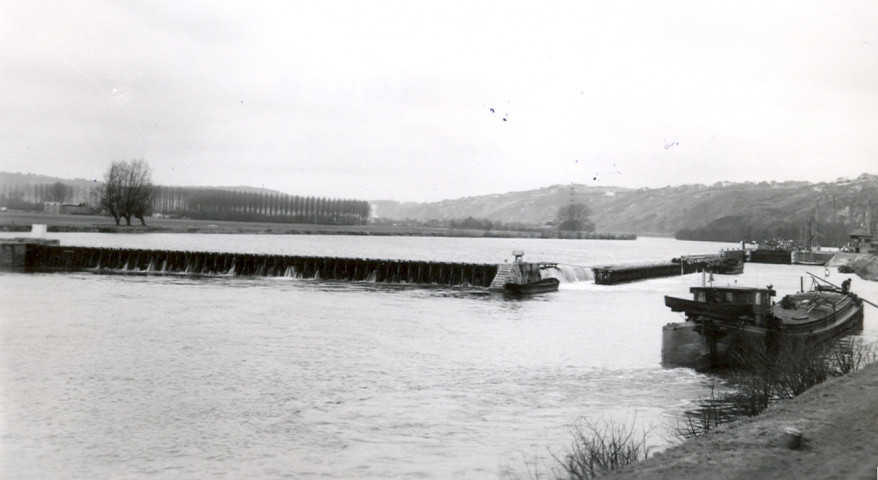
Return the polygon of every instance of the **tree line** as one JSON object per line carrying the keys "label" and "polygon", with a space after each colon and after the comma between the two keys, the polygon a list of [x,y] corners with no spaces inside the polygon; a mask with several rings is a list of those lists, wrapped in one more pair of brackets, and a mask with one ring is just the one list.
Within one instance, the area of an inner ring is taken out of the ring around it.
{"label": "tree line", "polygon": [[365,224],[368,220],[370,212],[370,202],[347,199],[334,199],[323,197],[309,197],[270,193],[233,191],[211,188],[175,187],[157,187],[152,210],[171,216],[218,220],[241,221],[277,221],[297,223],[308,223],[350,225]]}
{"label": "tree line", "polygon": [[129,226],[132,218],[138,218],[143,225],[147,216],[156,214],[173,218],[188,218],[210,220],[280,222],[349,225],[367,224],[372,207],[367,201],[308,196],[297,196],[277,193],[237,191],[213,188],[157,186],[152,184],[150,168],[145,161],[114,161],[105,174],[103,182],[91,187],[66,185],[62,182],[30,184],[0,184],[0,206],[24,210],[43,210],[46,202],[72,203],[90,207],[93,214],[106,214],[113,217],[118,225],[123,218]]}
{"label": "tree line", "polygon": [[42,210],[45,202],[88,204],[91,200],[94,187],[85,187],[77,185],[69,185],[59,181],[52,183],[20,184],[0,184],[0,201],[4,206],[24,210]]}

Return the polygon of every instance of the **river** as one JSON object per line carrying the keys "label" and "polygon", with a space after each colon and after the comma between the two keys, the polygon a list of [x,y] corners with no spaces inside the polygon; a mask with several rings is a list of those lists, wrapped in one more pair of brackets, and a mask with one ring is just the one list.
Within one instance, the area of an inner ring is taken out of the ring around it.
{"label": "river", "polygon": [[[673,431],[681,414],[709,393],[712,378],[684,368],[666,369],[660,366],[661,326],[681,318],[664,306],[663,295],[688,296],[688,287],[701,283],[701,273],[614,286],[600,286],[587,281],[562,283],[560,291],[519,300],[474,289],[268,278],[107,275],[88,273],[27,274],[1,273],[0,282],[0,477],[8,479],[176,478],[498,478],[505,469],[524,471],[527,460],[551,463],[551,454],[563,454],[571,440],[570,426],[579,418],[610,419],[652,427],[651,442],[659,448],[673,441]],[[50,233],[66,245],[493,263],[511,259],[511,250],[525,250],[525,261],[547,261],[580,266],[667,260],[685,254],[712,253],[735,245],[654,238],[620,241],[403,237]],[[824,274],[822,267],[747,264],[743,276],[717,276],[716,283],[773,284],[780,295],[796,290],[805,271]],[[878,285],[854,277],[852,289],[867,298],[878,299]],[[878,310],[866,309],[864,336],[878,337]],[[839,283],[849,276],[832,271],[829,280]]]}

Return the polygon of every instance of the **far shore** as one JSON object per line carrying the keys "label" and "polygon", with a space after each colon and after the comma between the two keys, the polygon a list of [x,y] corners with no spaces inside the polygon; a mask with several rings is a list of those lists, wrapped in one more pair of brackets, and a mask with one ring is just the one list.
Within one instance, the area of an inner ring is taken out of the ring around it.
{"label": "far shore", "polygon": [[[198,233],[221,234],[269,234],[292,235],[355,235],[400,236],[467,237],[515,238],[555,238],[557,231],[548,229],[528,231],[436,228],[430,227],[374,224],[364,225],[337,225],[290,223],[256,222],[161,218],[147,218],[146,226],[140,225],[140,220],[132,219],[132,226],[116,225],[111,217],[88,215],[62,215],[37,212],[10,212],[0,213],[0,231],[30,232],[33,224],[46,224],[48,232],[86,232],[136,234],[141,233]],[[592,234],[582,233],[581,239],[595,238],[617,240],[633,240],[637,237],[631,234],[599,233]]]}

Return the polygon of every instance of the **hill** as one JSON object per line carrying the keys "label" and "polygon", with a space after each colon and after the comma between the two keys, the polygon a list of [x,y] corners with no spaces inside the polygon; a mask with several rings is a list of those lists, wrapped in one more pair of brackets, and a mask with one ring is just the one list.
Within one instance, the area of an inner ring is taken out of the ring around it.
{"label": "hill", "polygon": [[72,186],[81,187],[90,187],[99,182],[99,180],[91,180],[79,178],[75,179],[64,179],[56,177],[26,173],[22,173],[0,172],[0,185],[21,186],[39,184],[51,184],[59,182]]}
{"label": "hill", "polygon": [[841,226],[844,235],[867,221],[866,211],[872,211],[871,222],[875,219],[874,206],[878,204],[878,175],[863,174],[855,179],[844,179],[816,184],[805,182],[718,183],[713,185],[686,185],[653,189],[631,189],[577,185],[557,185],[536,190],[472,197],[428,203],[373,202],[375,214],[378,218],[423,221],[471,217],[509,223],[541,225],[554,219],[559,209],[569,204],[572,195],[576,202],[584,202],[590,207],[597,232],[624,232],[645,235],[674,235],[683,238],[731,241],[760,240],[762,236],[775,234],[789,238],[807,226],[813,215],[828,235],[830,225]]}
{"label": "hill", "polygon": [[[27,173],[11,172],[0,172],[0,186],[22,186],[40,184],[51,184],[59,182],[69,186],[90,188],[99,183],[103,183],[103,178],[89,180],[80,178],[72,179],[66,179],[57,177]],[[200,186],[196,187],[184,187],[182,188],[212,189],[250,193],[261,193],[277,195],[286,195],[286,193],[275,190],[258,187],[242,186]]]}
{"label": "hill", "polygon": [[[761,240],[772,238],[801,239],[812,217],[820,227],[820,245],[837,246],[844,242],[852,230],[870,224],[873,232],[878,202],[878,175],[863,174],[855,179],[839,179],[830,182],[814,183],[804,182],[718,183],[709,186],[693,184],[653,189],[644,188],[594,187],[583,185],[556,185],[533,190],[461,198],[428,203],[400,202],[388,200],[371,202],[373,217],[385,222],[411,222],[429,226],[469,218],[510,225],[543,226],[553,223],[559,210],[568,206],[571,200],[588,205],[597,232],[674,236],[683,239],[724,241]],[[83,179],[69,180],[39,175],[0,172],[0,188],[9,185],[50,184],[58,181],[84,189],[93,186],[96,181]],[[235,187],[203,187],[232,191],[277,194],[282,192],[260,188],[239,186]]]}
{"label": "hill", "polygon": [[627,193],[630,189],[611,187],[589,187],[581,185],[556,185],[535,190],[471,197],[428,203],[385,201],[373,201],[373,214],[379,218],[406,219],[420,221],[456,219],[470,217],[512,224],[541,225],[554,220],[559,208],[569,205],[572,190],[576,202],[586,202],[595,214],[614,196]]}

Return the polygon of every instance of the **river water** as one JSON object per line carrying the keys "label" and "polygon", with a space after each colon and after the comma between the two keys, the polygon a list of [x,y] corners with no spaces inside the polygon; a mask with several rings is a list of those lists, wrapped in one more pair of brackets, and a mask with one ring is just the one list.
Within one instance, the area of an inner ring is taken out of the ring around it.
{"label": "river water", "polygon": [[[652,428],[651,442],[660,448],[670,443],[680,415],[708,393],[713,379],[688,369],[660,367],[661,326],[681,318],[664,306],[663,295],[688,296],[688,287],[701,283],[701,273],[614,286],[599,286],[587,281],[562,283],[560,291],[519,300],[472,289],[268,278],[2,273],[0,281],[0,478],[103,478],[498,478],[505,469],[523,472],[528,461],[551,463],[551,454],[563,454],[571,440],[570,426],[579,418],[612,419]],[[512,249],[525,250],[525,260],[584,266],[666,260],[684,254],[713,253],[735,245],[652,238],[624,241],[391,237],[156,234],[138,235],[53,233],[66,245],[493,263],[510,259]],[[801,276],[816,267],[746,264],[744,276],[717,276],[716,283],[774,284],[780,295],[798,289]],[[853,278],[853,290],[874,301],[878,296],[876,284]],[[878,337],[878,310],[866,309],[864,336]],[[850,276],[831,271],[829,280],[838,283]]]}

